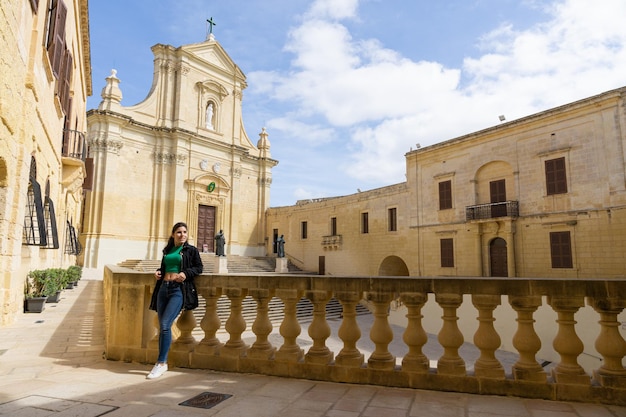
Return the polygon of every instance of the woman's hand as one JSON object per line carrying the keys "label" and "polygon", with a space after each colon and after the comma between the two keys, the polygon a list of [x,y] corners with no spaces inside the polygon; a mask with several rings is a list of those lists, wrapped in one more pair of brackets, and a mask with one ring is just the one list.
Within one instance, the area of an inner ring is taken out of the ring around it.
{"label": "woman's hand", "polygon": [[182,282],[186,280],[186,276],[184,272],[180,272],[175,280],[177,282],[183,283]]}
{"label": "woman's hand", "polygon": [[158,270],[155,272],[155,276],[157,280],[160,280],[161,278],[161,272],[162,271]]}

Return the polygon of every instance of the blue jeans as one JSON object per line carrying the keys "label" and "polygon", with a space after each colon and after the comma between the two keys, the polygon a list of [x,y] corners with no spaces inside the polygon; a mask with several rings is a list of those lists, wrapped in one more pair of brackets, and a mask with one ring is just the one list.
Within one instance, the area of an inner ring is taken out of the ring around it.
{"label": "blue jeans", "polygon": [[160,287],[157,297],[157,311],[160,329],[159,338],[159,353],[157,361],[162,363],[166,362],[172,339],[171,327],[182,309],[183,299],[181,284],[169,282],[163,282]]}

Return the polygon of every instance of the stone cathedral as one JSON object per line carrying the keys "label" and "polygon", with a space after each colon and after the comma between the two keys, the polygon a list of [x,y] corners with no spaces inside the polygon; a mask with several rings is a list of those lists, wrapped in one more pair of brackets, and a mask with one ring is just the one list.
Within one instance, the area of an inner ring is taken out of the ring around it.
{"label": "stone cathedral", "polygon": [[279,162],[271,158],[268,136],[263,128],[256,144],[247,136],[242,119],[242,98],[246,83],[246,77],[211,34],[204,42],[177,47],[159,44],[152,47],[154,58],[154,76],[151,89],[146,99],[137,105],[121,106],[122,93],[116,71],[112,71],[101,94],[102,100],[97,109],[88,111],[88,139],[90,156],[93,160],[93,189],[87,193],[82,236],[84,247],[83,264],[86,271],[101,272],[106,264],[115,264],[128,259],[158,259],[175,222],[182,221],[188,223],[189,241],[205,253],[214,252],[214,236],[222,229],[226,237],[227,255],[263,256],[267,253],[265,234],[265,213],[270,201],[271,170]]}

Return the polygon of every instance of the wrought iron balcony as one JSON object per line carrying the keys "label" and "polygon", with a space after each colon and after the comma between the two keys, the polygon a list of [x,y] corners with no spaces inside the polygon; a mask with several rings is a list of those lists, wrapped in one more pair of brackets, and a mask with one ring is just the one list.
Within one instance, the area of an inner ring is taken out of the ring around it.
{"label": "wrought iron balcony", "polygon": [[475,220],[480,220],[504,217],[519,217],[519,201],[505,201],[507,202],[490,203],[471,206],[466,206],[466,221]]}
{"label": "wrought iron balcony", "polygon": [[77,159],[85,162],[87,155],[87,147],[84,133],[79,131],[68,129],[63,130],[63,139],[62,156]]}

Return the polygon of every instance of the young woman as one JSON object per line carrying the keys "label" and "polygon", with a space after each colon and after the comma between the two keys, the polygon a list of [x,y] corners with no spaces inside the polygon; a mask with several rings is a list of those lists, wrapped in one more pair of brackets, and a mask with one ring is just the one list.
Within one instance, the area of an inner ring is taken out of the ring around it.
{"label": "young woman", "polygon": [[182,309],[189,310],[197,308],[198,300],[193,278],[203,272],[203,266],[199,252],[196,247],[187,243],[187,225],[181,221],[173,226],[171,235],[167,244],[163,251],[163,256],[160,268],[154,273],[157,280],[151,301],[150,309],[157,311],[160,329],[159,336],[159,353],[157,361],[152,370],[147,376],[148,379],[158,378],[168,370],[167,359],[172,339],[171,328]]}

